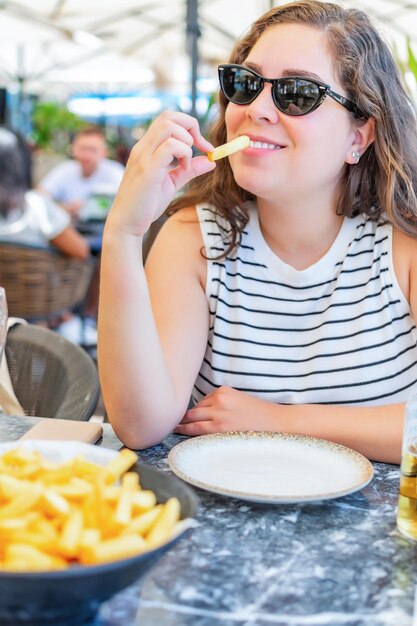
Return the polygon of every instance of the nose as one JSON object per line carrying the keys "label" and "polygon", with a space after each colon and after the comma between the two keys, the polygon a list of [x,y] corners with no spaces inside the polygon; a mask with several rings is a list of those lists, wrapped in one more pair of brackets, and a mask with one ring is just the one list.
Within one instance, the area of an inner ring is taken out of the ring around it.
{"label": "nose", "polygon": [[265,83],[263,89],[255,99],[247,107],[246,115],[253,121],[262,121],[262,120],[271,124],[276,124],[279,120],[280,113],[273,101],[271,91],[272,85],[268,83]]}

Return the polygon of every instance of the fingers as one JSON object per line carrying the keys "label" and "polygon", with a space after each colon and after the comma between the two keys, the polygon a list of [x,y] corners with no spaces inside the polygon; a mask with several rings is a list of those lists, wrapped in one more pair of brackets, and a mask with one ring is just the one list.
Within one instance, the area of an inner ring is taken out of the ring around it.
{"label": "fingers", "polygon": [[185,163],[180,162],[178,167],[171,170],[170,175],[172,182],[177,190],[184,185],[188,183],[191,179],[208,172],[215,168],[215,164],[211,162],[205,157],[196,157]]}
{"label": "fingers", "polygon": [[167,168],[171,165],[174,158],[186,165],[185,169],[189,169],[192,156],[192,146],[184,142],[173,137],[167,139],[157,148],[152,156],[152,164],[158,167]]}
{"label": "fingers", "polygon": [[113,229],[136,235],[146,232],[150,224],[164,211],[180,188],[192,179],[213,169],[213,165],[206,156],[193,157],[193,147],[206,151],[211,150],[212,146],[201,134],[197,120],[188,115],[178,112],[167,111],[154,121],[144,136],[132,149],[119,190],[112,208],[109,224],[113,224]]}
{"label": "fingers", "polygon": [[146,134],[140,143],[148,150],[152,153],[165,141],[170,138],[176,139],[190,146],[194,146],[203,151],[211,151],[213,147],[201,134],[197,120],[189,115],[180,112],[166,111],[159,116],[151,126]]}
{"label": "fingers", "polygon": [[[132,158],[130,168],[136,175],[139,170],[149,182],[162,182],[154,179],[164,177],[168,172],[176,191],[195,177],[208,172],[215,168],[206,156],[202,156],[193,158],[193,148],[196,147],[204,151],[210,150],[212,146],[201,134],[197,120],[183,113],[170,111],[166,111],[157,118],[140,142],[134,147],[131,154]],[[177,167],[173,166],[173,159],[177,159]]]}
{"label": "fingers", "polygon": [[180,424],[175,428],[174,433],[189,436],[195,436],[217,432],[214,427],[213,423],[209,421],[203,421],[201,422],[196,422],[188,424]]}
{"label": "fingers", "polygon": [[188,410],[185,414],[180,423],[181,424],[185,424],[194,422],[199,421],[205,421],[211,419],[212,415],[212,411],[207,407],[199,408],[201,407],[195,407]]}

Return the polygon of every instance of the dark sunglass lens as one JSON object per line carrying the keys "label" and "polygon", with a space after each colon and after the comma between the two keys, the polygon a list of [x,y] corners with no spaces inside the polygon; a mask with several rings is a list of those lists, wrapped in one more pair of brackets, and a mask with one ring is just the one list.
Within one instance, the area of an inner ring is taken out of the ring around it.
{"label": "dark sunglass lens", "polygon": [[255,75],[243,68],[225,68],[222,73],[222,86],[225,96],[232,102],[236,104],[246,104],[253,100],[260,91],[260,81]]}
{"label": "dark sunglass lens", "polygon": [[321,95],[319,89],[318,85],[308,80],[296,79],[281,79],[275,86],[274,95],[277,106],[284,112],[290,115],[303,115],[310,111],[317,103]]}

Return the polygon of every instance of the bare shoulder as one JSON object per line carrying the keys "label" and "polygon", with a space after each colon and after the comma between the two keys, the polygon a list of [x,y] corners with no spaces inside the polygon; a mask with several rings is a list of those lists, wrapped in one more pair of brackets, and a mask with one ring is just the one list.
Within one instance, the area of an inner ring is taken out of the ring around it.
{"label": "bare shoulder", "polygon": [[416,260],[417,254],[417,239],[416,239],[394,227],[393,228],[393,252],[394,256],[401,260],[402,262],[411,263]]}
{"label": "bare shoulder", "polygon": [[203,242],[199,221],[195,207],[188,207],[179,210],[165,221],[160,229],[150,250],[146,265],[147,271],[157,270],[161,264],[165,266],[168,262],[173,269],[180,270],[186,273],[196,272],[201,283],[205,284],[206,261],[201,253]]}
{"label": "bare shoulder", "polygon": [[[176,252],[181,255],[183,253],[188,254],[197,245],[200,249],[203,243],[197,212],[195,207],[187,207],[178,211],[167,219],[162,226],[157,236],[153,248],[157,250],[163,247]],[[187,244],[186,249],[183,249],[184,244]]]}
{"label": "bare shoulder", "polygon": [[[410,291],[412,287],[412,271],[417,262],[417,240],[394,227],[393,230],[393,259],[396,276],[402,290],[407,299],[410,301]],[[417,281],[417,275],[415,275],[413,283]],[[417,283],[413,290],[417,290]]]}

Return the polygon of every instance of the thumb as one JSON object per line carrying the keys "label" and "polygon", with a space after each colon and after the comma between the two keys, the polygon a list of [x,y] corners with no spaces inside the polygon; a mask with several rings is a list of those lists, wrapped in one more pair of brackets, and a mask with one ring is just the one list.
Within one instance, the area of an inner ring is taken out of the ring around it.
{"label": "thumb", "polygon": [[173,169],[170,173],[171,179],[177,191],[191,180],[196,177],[211,171],[216,167],[215,163],[210,161],[206,156],[199,156],[192,159],[191,160],[189,169],[184,169],[183,167],[179,166]]}

